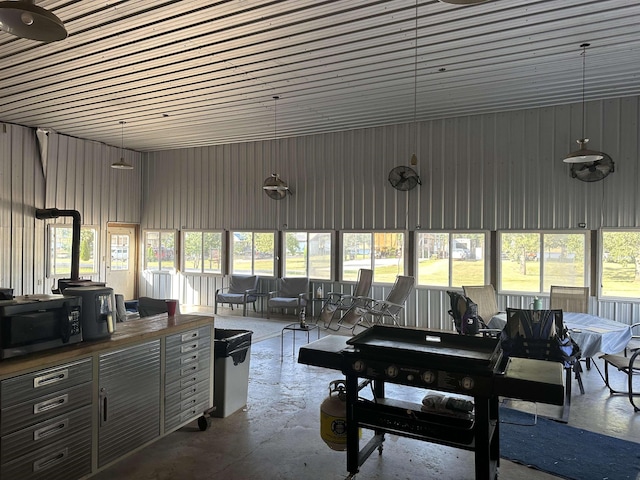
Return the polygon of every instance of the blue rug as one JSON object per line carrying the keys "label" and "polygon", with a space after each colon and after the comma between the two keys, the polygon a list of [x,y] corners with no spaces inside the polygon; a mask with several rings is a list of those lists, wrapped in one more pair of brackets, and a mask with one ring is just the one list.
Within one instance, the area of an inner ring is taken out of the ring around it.
{"label": "blue rug", "polygon": [[532,414],[502,407],[500,411],[500,449],[501,457],[565,479],[576,480],[640,480],[640,444],[619,439],[568,426],[564,424],[538,416],[536,426],[522,426],[510,424],[532,424],[534,418]]}

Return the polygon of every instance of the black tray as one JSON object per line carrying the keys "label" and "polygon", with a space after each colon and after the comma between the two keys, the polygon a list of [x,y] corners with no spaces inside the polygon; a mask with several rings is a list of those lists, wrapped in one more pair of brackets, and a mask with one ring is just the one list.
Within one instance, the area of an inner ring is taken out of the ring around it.
{"label": "black tray", "polygon": [[498,338],[462,335],[451,333],[421,329],[376,325],[347,340],[347,344],[353,345],[359,355],[371,354],[376,356],[393,357],[395,361],[432,366],[450,369],[457,368],[489,373],[493,371],[502,356]]}

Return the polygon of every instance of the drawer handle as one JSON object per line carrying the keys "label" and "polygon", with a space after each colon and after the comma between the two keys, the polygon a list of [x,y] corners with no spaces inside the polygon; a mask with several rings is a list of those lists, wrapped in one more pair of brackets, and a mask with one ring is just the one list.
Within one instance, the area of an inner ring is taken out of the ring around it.
{"label": "drawer handle", "polygon": [[181,349],[181,353],[183,353],[198,349],[199,345],[199,342],[195,341],[197,342],[195,342],[191,344],[182,346]]}
{"label": "drawer handle", "polygon": [[42,413],[65,405],[69,402],[68,393],[60,396],[44,401],[34,405],[33,409],[33,413],[36,414]]}
{"label": "drawer handle", "polygon": [[100,388],[99,396],[100,418],[100,426],[104,426],[108,420],[108,401],[106,388]]}
{"label": "drawer handle", "polygon": [[34,388],[42,387],[57,383],[65,380],[69,378],[69,373],[68,369],[59,371],[37,377],[34,378]]}
{"label": "drawer handle", "polygon": [[199,332],[197,331],[192,331],[194,332],[190,332],[183,334],[182,333],[181,340],[183,342],[187,341],[193,339],[200,337],[199,336]]}
{"label": "drawer handle", "polygon": [[54,435],[63,431],[67,428],[69,423],[69,419],[67,418],[53,425],[49,425],[41,428],[35,431],[34,430],[33,439],[35,441],[42,439],[47,438],[52,435]]}
{"label": "drawer handle", "polygon": [[66,448],[56,453],[33,462],[33,471],[37,472],[53,466],[65,460],[68,456],[68,448]]}
{"label": "drawer handle", "polygon": [[184,364],[193,362],[198,360],[199,356],[198,352],[197,351],[196,353],[190,356],[181,358],[181,363]]}

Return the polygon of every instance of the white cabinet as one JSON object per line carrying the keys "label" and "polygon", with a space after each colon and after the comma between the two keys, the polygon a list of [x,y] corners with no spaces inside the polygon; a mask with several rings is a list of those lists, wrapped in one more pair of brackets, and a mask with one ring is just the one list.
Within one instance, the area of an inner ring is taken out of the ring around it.
{"label": "white cabinet", "polygon": [[51,368],[9,378],[0,382],[0,479],[47,480],[78,478],[91,472],[92,366],[92,358],[86,358]]}
{"label": "white cabinet", "polygon": [[99,355],[99,383],[98,468],[102,467],[154,439],[160,435],[160,339],[106,353]]}

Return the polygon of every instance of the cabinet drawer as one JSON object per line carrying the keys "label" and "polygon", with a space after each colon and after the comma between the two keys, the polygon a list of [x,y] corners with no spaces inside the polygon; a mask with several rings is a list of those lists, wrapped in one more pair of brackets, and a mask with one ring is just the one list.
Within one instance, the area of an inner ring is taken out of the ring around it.
{"label": "cabinet drawer", "polygon": [[165,433],[170,432],[186,422],[188,422],[202,415],[205,411],[209,409],[211,405],[209,404],[208,400],[195,404],[191,407],[183,411],[176,413],[173,415],[165,415]]}
{"label": "cabinet drawer", "polygon": [[165,417],[169,418],[186,411],[191,410],[194,406],[209,402],[209,394],[207,385],[200,387],[200,391],[186,398],[165,406]]}
{"label": "cabinet drawer", "polygon": [[165,409],[170,408],[177,404],[194,396],[203,392],[210,393],[210,383],[207,377],[204,379],[192,385],[188,386],[165,397]]}
{"label": "cabinet drawer", "polygon": [[0,416],[0,435],[3,436],[26,426],[35,424],[62,414],[83,406],[91,404],[92,398],[92,381],[87,383],[63,390],[44,396],[40,397],[6,408],[2,408]]}
{"label": "cabinet drawer", "polygon": [[166,384],[169,384],[182,378],[189,377],[202,371],[206,371],[208,375],[211,368],[211,355],[209,351],[191,352],[188,356],[181,358],[186,361],[174,361],[166,363],[165,380]]}
{"label": "cabinet drawer", "polygon": [[92,361],[90,357],[79,361],[7,379],[0,382],[0,403],[3,408],[51,393],[90,381],[92,377]]}
{"label": "cabinet drawer", "polygon": [[209,380],[210,376],[210,370],[202,368],[198,371],[187,376],[184,376],[170,383],[165,386],[165,396],[169,396],[183,390],[196,384],[204,380]]}
{"label": "cabinet drawer", "polygon": [[6,479],[35,480],[67,480],[79,478],[91,472],[91,429],[86,429],[66,439],[44,447],[0,466],[0,478]]}
{"label": "cabinet drawer", "polygon": [[166,348],[166,357],[167,361],[174,361],[179,358],[181,358],[195,352],[204,351],[211,351],[211,336],[193,339],[188,342],[182,343],[178,345]]}
{"label": "cabinet drawer", "polygon": [[198,339],[211,336],[211,326],[204,326],[202,327],[177,334],[171,335],[166,337],[166,345],[167,349],[178,346],[183,343],[186,343],[192,340]]}
{"label": "cabinet drawer", "polygon": [[82,431],[91,429],[91,405],[86,406],[51,419],[20,430],[12,434],[4,436],[0,438],[0,463],[4,464],[28,453],[76,434]]}

